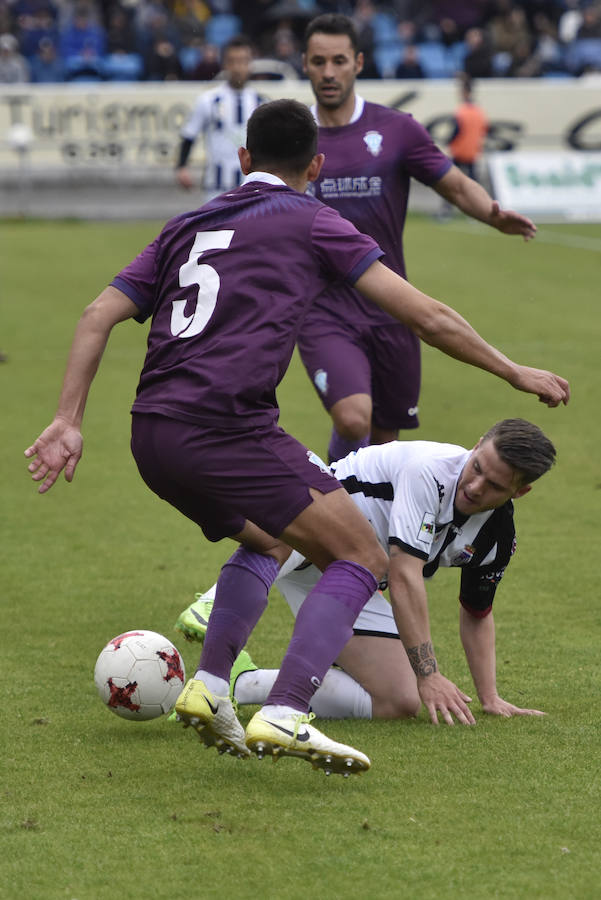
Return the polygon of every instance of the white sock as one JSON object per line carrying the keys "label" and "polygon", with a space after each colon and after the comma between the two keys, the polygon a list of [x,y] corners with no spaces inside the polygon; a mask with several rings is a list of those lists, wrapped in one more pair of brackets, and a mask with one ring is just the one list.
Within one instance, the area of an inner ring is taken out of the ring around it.
{"label": "white sock", "polygon": [[[313,696],[311,702],[311,710],[320,718],[357,718],[372,719],[372,705],[371,696],[352,678],[341,669],[331,668],[326,674],[320,687]],[[246,704],[263,705],[279,673],[276,669],[260,669],[241,673],[236,680],[234,692],[235,699],[242,705]]]}
{"label": "white sock", "polygon": [[207,672],[200,669],[194,674],[194,679],[203,681],[210,692],[219,697],[229,697],[229,683],[224,679]]}
{"label": "white sock", "polygon": [[315,693],[311,700],[311,709],[317,717],[334,719],[351,718],[372,719],[372,702],[371,697],[367,691],[347,673],[340,669],[330,668],[326,674],[319,689]]}

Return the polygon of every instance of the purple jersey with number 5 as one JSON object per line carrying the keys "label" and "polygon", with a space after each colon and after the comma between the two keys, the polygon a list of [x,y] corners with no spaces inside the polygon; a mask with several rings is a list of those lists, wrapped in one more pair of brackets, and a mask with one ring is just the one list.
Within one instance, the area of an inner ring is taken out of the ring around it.
{"label": "purple jersey with number 5", "polygon": [[278,419],[275,391],[288,366],[303,318],[313,301],[332,280],[346,279],[353,284],[382,252],[373,239],[361,234],[340,215],[309,196],[300,193],[267,175],[264,180],[256,175],[239,188],[218,197],[200,209],[171,219],[157,238],[111,282],[139,307],[139,322],[152,316],[147,353],[132,411],[154,413],[185,421],[224,428],[254,427]]}
{"label": "purple jersey with number 5", "polygon": [[[407,210],[411,176],[427,185],[433,184],[449,170],[453,162],[435,145],[425,128],[410,115],[378,104],[365,102],[362,112],[356,121],[341,127],[320,127],[318,151],[325,154],[325,162],[313,191],[316,197],[337,210],[363,233],[373,237],[386,254],[382,261],[401,276],[406,277],[402,240]],[[341,291],[337,289],[322,296],[318,307],[326,313],[349,317],[349,303],[353,322],[384,323],[391,320],[386,313],[368,302],[357,292],[348,288]]]}

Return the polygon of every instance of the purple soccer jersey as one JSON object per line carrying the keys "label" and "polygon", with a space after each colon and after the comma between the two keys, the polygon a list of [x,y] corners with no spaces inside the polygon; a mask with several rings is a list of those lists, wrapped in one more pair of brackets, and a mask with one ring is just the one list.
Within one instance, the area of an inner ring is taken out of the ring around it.
{"label": "purple soccer jersey", "polygon": [[[325,154],[325,162],[318,180],[313,186],[315,196],[354,224],[359,231],[374,238],[385,254],[383,262],[400,275],[406,277],[402,240],[407,210],[411,176],[427,185],[433,184],[450,169],[452,162],[433,142],[426,129],[408,114],[376,104],[365,102],[357,120],[341,127],[320,127],[318,151]],[[349,287],[340,291],[337,285],[335,291],[329,291],[321,299],[318,308],[349,318],[348,305],[351,299],[353,322],[390,323],[390,317]]]}
{"label": "purple soccer jersey", "polygon": [[337,213],[307,195],[298,193],[271,176],[254,176],[239,188],[218,197],[200,209],[171,219],[157,238],[111,282],[140,307],[139,322],[152,316],[147,353],[132,411],[158,414],[193,423],[238,429],[278,420],[275,389],[287,369],[304,315],[319,294],[331,281],[342,279],[354,283],[382,252],[373,239],[361,234]]}

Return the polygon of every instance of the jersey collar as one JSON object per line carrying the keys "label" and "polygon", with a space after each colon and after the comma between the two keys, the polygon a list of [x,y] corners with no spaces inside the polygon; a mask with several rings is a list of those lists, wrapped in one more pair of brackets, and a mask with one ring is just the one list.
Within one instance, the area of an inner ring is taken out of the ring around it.
{"label": "jersey collar", "polygon": [[[347,124],[353,124],[360,118],[363,112],[365,102],[363,98],[358,95],[355,95],[355,105],[353,113],[350,120]],[[313,104],[310,109],[313,116],[319,127],[320,123],[318,117],[317,104]]]}
{"label": "jersey collar", "polygon": [[255,171],[244,177],[242,183],[243,185],[255,181],[265,182],[274,185],[279,185],[286,186],[286,183],[279,177],[270,173],[259,171]]}

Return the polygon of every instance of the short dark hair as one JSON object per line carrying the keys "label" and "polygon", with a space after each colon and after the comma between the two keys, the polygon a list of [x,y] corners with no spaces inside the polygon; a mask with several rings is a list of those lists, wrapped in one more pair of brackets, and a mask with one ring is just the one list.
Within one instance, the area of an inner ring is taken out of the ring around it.
{"label": "short dark hair", "polygon": [[263,104],[254,111],[248,121],[246,148],[250,152],[253,169],[268,168],[276,168],[296,174],[307,168],[317,151],[317,126],[312,114],[306,105],[291,99],[280,99]]}
{"label": "short dark hair", "polygon": [[483,436],[482,441],[492,440],[494,446],[501,460],[515,470],[519,475],[522,484],[528,484],[536,480],[548,471],[554,463],[556,458],[556,451],[554,446],[538,426],[519,418],[501,420],[497,423]]}
{"label": "short dark hair", "polygon": [[305,50],[312,35],[316,33],[322,33],[332,35],[348,35],[355,54],[359,52],[359,44],[357,31],[352,20],[344,14],[331,13],[318,16],[310,21],[307,26],[304,35],[303,45]]}
{"label": "short dark hair", "polygon": [[252,54],[254,51],[254,47],[249,37],[242,34],[240,34],[233,37],[223,46],[222,53],[222,57],[224,59],[229,50],[236,49],[248,49]]}

